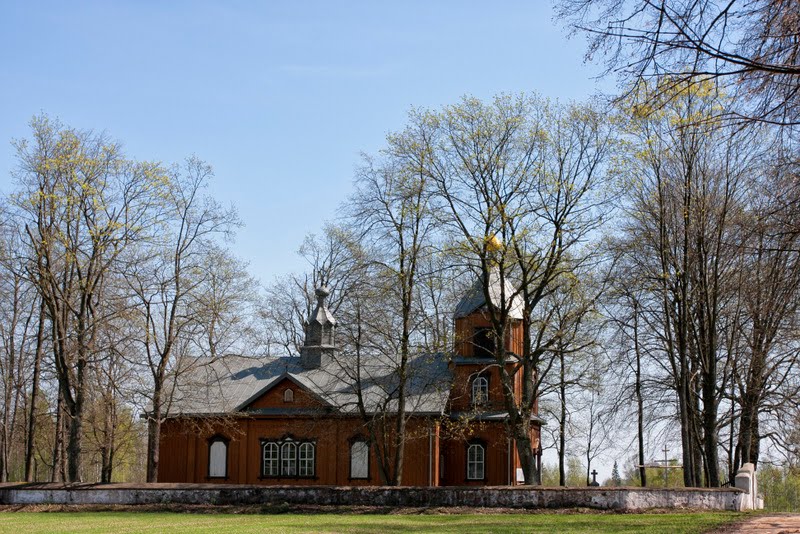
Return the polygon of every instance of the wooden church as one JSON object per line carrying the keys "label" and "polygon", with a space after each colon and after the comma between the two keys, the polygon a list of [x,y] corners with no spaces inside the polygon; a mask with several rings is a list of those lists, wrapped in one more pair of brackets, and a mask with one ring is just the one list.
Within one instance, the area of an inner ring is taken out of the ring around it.
{"label": "wooden church", "polygon": [[[327,290],[317,289],[318,305],[309,319],[300,357],[253,358],[231,357],[193,372],[196,376],[176,392],[170,416],[162,423],[158,480],[164,482],[294,485],[381,485],[382,481],[361,413],[357,410],[352,383],[343,378],[336,342],[336,321],[326,305]],[[501,384],[487,315],[481,280],[476,282],[459,303],[454,314],[456,342],[452,355],[422,355],[411,361],[406,407],[409,415],[402,484],[414,486],[514,485],[521,482],[522,472],[514,441],[506,430]],[[521,306],[512,305],[506,350],[519,355],[522,350]],[[541,465],[540,428],[542,422],[537,416],[532,423],[532,439]],[[366,385],[361,394],[367,410],[378,410],[377,398]],[[493,299],[500,294],[499,287],[489,287]],[[513,356],[507,366],[514,371]],[[520,389],[521,372],[515,386]],[[504,294],[514,294],[509,287]]]}

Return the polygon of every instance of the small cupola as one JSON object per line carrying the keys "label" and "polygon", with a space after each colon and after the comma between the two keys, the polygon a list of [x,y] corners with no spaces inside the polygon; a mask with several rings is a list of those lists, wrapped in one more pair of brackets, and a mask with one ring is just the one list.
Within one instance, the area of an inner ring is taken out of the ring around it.
{"label": "small cupola", "polygon": [[[501,285],[500,271],[496,268],[489,270],[488,292],[491,306],[498,308],[504,297],[508,308],[508,315],[510,319],[522,319],[524,304],[521,295],[507,277]],[[486,309],[487,305],[484,289],[484,277],[480,276],[462,297],[456,307],[454,314],[455,319],[464,318]]]}
{"label": "small cupola", "polygon": [[318,368],[329,360],[335,354],[335,333],[336,321],[326,304],[325,300],[330,293],[327,287],[323,286],[316,289],[317,304],[305,326],[305,340],[300,352],[301,364],[303,368],[309,369]]}

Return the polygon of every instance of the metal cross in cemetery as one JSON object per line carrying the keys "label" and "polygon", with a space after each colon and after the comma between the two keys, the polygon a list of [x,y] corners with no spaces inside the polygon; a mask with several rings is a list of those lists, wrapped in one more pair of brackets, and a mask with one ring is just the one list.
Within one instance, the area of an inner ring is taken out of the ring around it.
{"label": "metal cross in cemetery", "polygon": [[[653,460],[653,463],[650,464],[638,465],[635,467],[640,467],[660,469],[664,469],[664,486],[667,487],[669,482],[668,481],[668,474],[670,469],[681,469],[684,467],[680,464],[670,465],[670,460],[668,456],[669,450],[665,442],[664,448],[662,450],[664,453],[664,460]],[[661,461],[664,464],[660,464]]]}

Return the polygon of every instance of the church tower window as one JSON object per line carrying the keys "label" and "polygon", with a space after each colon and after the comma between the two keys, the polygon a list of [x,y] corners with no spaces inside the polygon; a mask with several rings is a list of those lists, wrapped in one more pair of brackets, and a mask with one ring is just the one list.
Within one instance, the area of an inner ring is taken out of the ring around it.
{"label": "church tower window", "polygon": [[472,406],[480,406],[485,404],[488,402],[489,394],[489,383],[487,378],[483,376],[478,376],[472,380]]}

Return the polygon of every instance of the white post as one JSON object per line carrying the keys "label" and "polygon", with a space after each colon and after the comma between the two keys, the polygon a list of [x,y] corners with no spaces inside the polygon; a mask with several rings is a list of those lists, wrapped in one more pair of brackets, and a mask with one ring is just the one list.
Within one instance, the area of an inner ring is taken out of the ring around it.
{"label": "white post", "polygon": [[735,478],[735,487],[741,489],[744,493],[740,495],[740,510],[754,510],[763,508],[763,500],[757,496],[757,479],[755,470],[755,466],[751,463],[745,463],[737,472]]}

